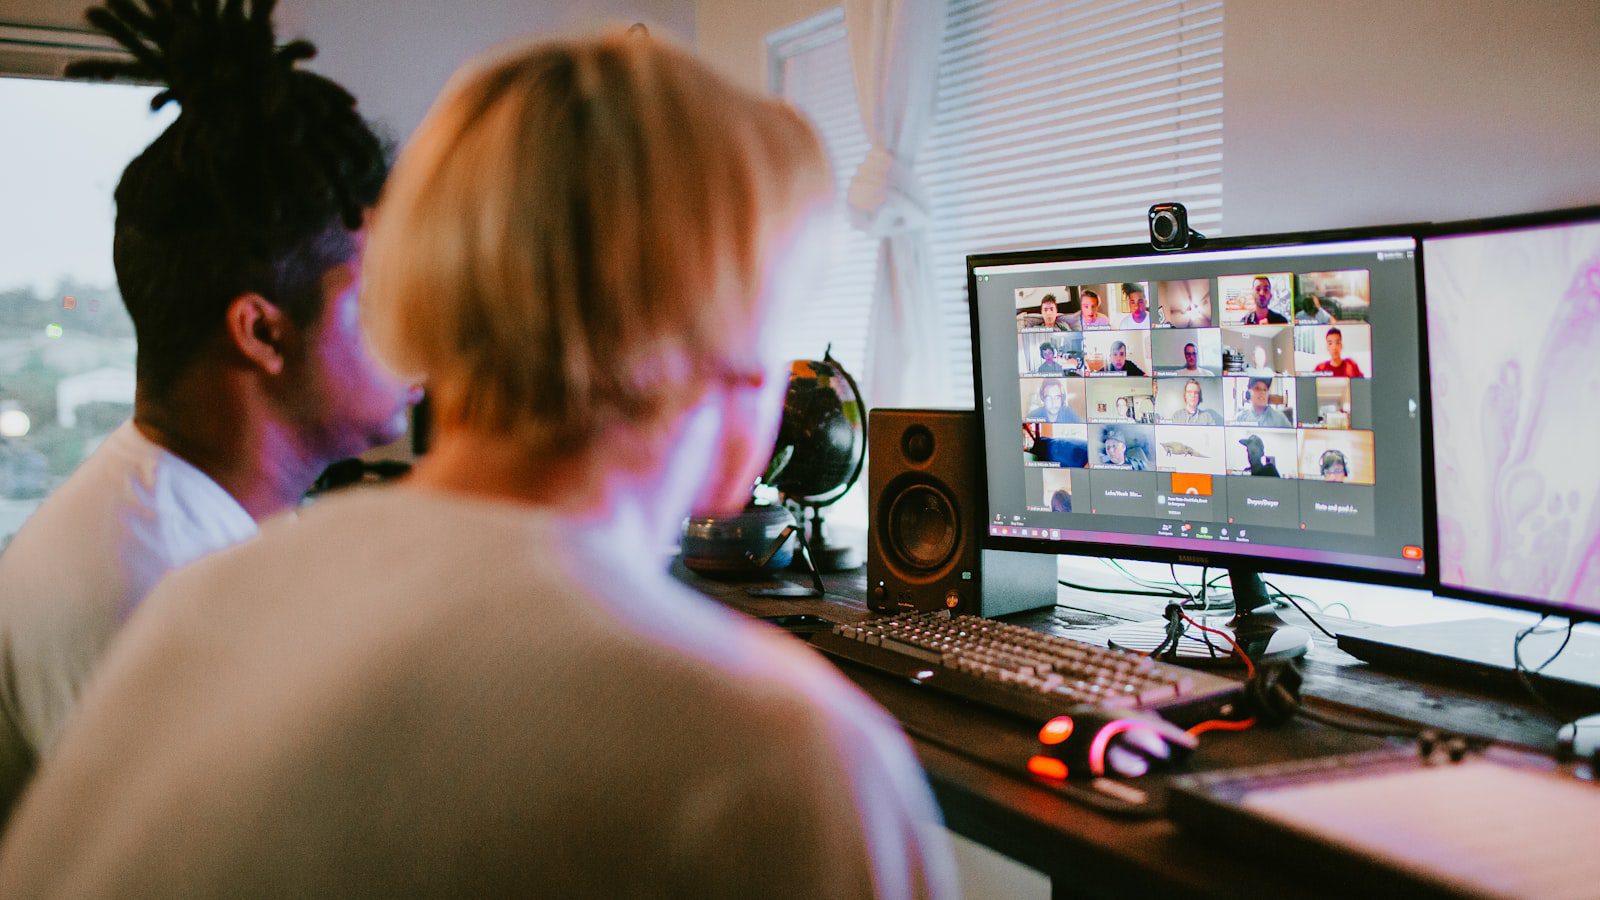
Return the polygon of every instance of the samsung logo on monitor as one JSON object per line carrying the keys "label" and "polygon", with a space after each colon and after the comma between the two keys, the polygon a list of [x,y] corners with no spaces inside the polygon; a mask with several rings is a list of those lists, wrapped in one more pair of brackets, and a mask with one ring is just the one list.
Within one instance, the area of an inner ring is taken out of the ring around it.
{"label": "samsung logo on monitor", "polygon": [[1184,563],[1202,565],[1207,565],[1211,562],[1208,557],[1191,556],[1180,554],[1177,561]]}

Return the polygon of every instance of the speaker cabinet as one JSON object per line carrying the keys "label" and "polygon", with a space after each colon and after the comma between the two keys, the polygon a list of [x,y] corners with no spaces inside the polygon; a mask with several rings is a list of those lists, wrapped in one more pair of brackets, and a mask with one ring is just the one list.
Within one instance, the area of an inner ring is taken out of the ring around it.
{"label": "speaker cabinet", "polygon": [[1054,605],[1056,596],[1056,557],[1052,555],[982,549],[984,519],[981,433],[976,412],[968,410],[878,408],[870,411],[868,425],[868,476],[870,504],[867,601],[871,610],[884,613],[949,609],[957,613],[993,616]]}

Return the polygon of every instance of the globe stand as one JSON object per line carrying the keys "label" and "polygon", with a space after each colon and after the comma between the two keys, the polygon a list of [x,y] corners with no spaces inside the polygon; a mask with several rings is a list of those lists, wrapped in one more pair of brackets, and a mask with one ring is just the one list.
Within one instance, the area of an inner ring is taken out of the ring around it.
{"label": "globe stand", "polygon": [[[753,587],[746,590],[750,596],[766,598],[801,598],[825,596],[825,587],[818,568],[812,563],[809,550],[804,540],[797,540],[797,551],[791,568],[810,572],[812,583],[810,588],[793,584],[782,584],[770,587]],[[763,556],[758,559],[754,554],[747,554],[751,562],[758,568],[765,566],[787,540],[799,530],[799,525],[792,524],[785,527]],[[803,559],[805,566],[799,565]]]}
{"label": "globe stand", "polygon": [[[850,571],[861,567],[863,563],[860,551],[851,545],[833,545],[829,541],[820,507],[802,505],[802,515],[805,520],[804,541],[815,569],[820,572],[835,573]],[[792,569],[803,571],[806,567],[798,555],[791,564]]]}

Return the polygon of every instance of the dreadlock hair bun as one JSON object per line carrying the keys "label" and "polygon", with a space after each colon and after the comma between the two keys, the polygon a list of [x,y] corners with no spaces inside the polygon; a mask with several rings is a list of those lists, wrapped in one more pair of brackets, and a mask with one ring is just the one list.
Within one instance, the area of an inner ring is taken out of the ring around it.
{"label": "dreadlock hair bun", "polygon": [[320,310],[320,275],[355,253],[354,233],[378,195],[387,173],[386,148],[356,109],[355,97],[335,82],[296,66],[315,55],[315,47],[302,39],[278,47],[271,19],[277,0],[108,0],[86,12],[87,21],[127,50],[129,60],[84,60],[67,67],[68,77],[153,82],[163,87],[151,102],[153,110],[175,101],[181,110],[173,124],[127,167],[116,190],[117,219],[114,252],[119,284],[139,339],[139,377],[155,388],[176,376],[220,320],[229,301],[245,292],[261,293],[303,324]]}

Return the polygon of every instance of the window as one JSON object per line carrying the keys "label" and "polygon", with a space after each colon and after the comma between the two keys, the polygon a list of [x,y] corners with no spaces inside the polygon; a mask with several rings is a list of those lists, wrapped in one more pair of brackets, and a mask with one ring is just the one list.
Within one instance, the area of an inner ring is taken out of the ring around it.
{"label": "window", "polygon": [[[972,402],[965,259],[971,253],[1053,246],[1103,244],[1147,239],[1146,210],[1154,202],[1179,201],[1189,206],[1191,225],[1205,234],[1221,233],[1223,0],[1100,0],[1096,2],[947,0],[949,20],[940,55],[936,121],[917,161],[934,212],[929,236],[939,308],[951,348],[955,405]],[[868,149],[860,122],[842,15],[837,9],[768,39],[774,87],[815,120],[836,166],[841,204],[828,285],[811,312],[804,335],[813,342],[834,341],[841,360],[854,371],[863,363],[877,244],[852,229],[843,211],[844,189]]]}
{"label": "window", "polygon": [[833,356],[856,378],[864,373],[870,300],[876,274],[878,242],[852,227],[845,198],[850,179],[870,150],[857,105],[842,11],[836,9],[768,38],[772,89],[788,99],[811,119],[823,139],[837,183],[827,267],[819,293],[807,306],[799,324],[781,339],[783,352],[794,359],[819,359],[831,343]]}
{"label": "window", "polygon": [[114,189],[123,168],[176,116],[173,107],[153,115],[149,108],[154,88],[0,77],[0,120],[7,125],[7,140],[0,143],[0,195],[8,200],[0,212],[0,547],[4,546],[34,508],[132,411],[135,342],[131,323],[123,308],[111,262]]}

